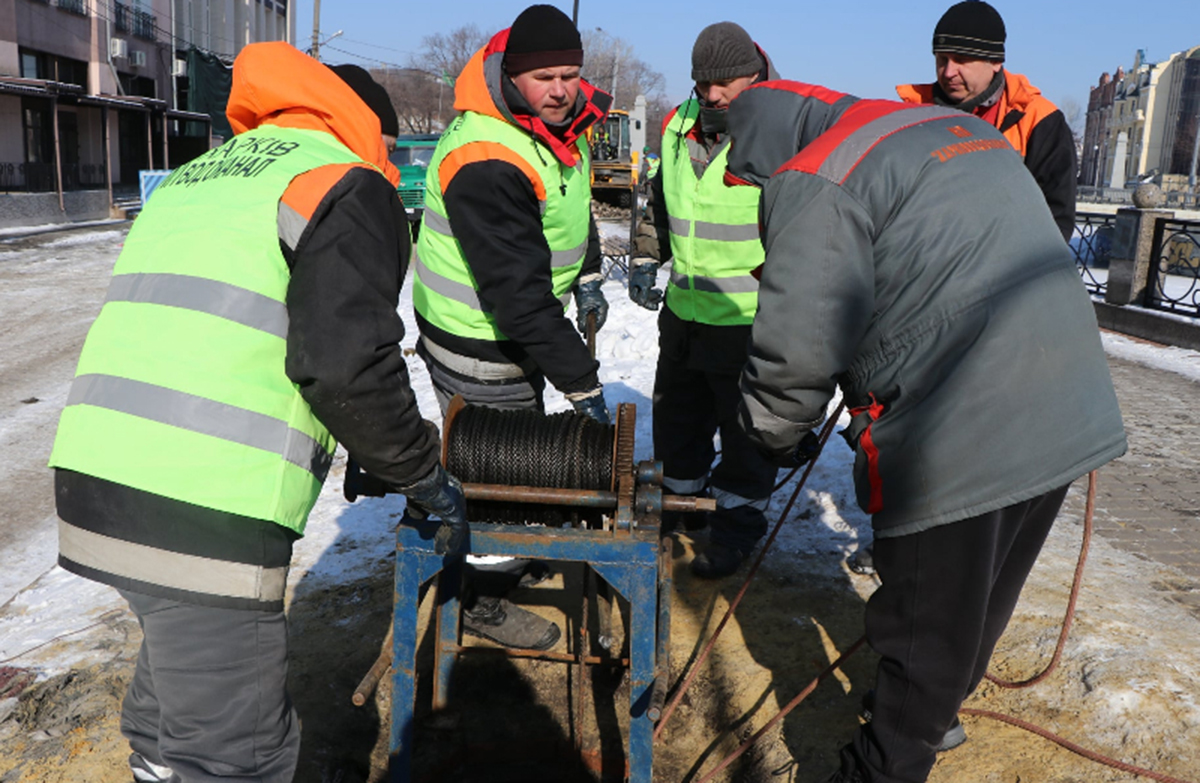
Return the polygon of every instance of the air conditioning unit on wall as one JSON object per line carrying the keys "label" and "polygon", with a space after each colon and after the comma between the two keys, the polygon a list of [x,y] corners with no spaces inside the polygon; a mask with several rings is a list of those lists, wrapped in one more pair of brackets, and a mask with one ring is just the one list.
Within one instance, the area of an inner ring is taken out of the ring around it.
{"label": "air conditioning unit on wall", "polygon": [[144,51],[133,51],[129,53],[130,65],[134,67],[142,67],[146,65],[146,55]]}
{"label": "air conditioning unit on wall", "polygon": [[128,56],[128,47],[126,39],[112,38],[110,41],[110,56],[113,58],[124,58]]}
{"label": "air conditioning unit on wall", "polygon": [[177,77],[188,77],[187,61],[180,59],[174,59],[172,66],[172,76]]}

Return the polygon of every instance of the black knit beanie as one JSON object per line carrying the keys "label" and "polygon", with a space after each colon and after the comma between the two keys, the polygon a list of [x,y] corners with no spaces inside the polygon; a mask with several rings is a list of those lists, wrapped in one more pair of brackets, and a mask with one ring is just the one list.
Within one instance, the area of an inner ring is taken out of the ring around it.
{"label": "black knit beanie", "polygon": [[386,89],[372,78],[366,70],[359,66],[351,64],[329,66],[364,102],[379,117],[382,135],[397,136],[399,132],[398,117]]}
{"label": "black knit beanie", "polygon": [[692,53],[692,80],[698,82],[712,82],[759,74],[763,67],[763,61],[753,41],[743,28],[733,22],[719,22],[704,28],[696,39]]}
{"label": "black knit beanie", "polygon": [[571,19],[556,7],[549,5],[533,5],[524,10],[515,20],[510,30],[504,57],[504,65],[506,73],[513,75],[539,68],[562,66],[581,66],[583,62],[583,49],[580,35]]}
{"label": "black knit beanie", "polygon": [[1006,30],[1000,14],[989,4],[980,0],[966,0],[950,7],[940,19],[934,31],[932,47],[934,53],[953,53],[995,62],[1005,60],[1004,46],[1006,38]]}

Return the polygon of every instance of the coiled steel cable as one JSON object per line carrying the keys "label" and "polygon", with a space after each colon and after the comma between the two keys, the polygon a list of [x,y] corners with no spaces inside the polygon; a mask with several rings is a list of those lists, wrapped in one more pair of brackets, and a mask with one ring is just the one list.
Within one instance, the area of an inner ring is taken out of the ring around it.
{"label": "coiled steel cable", "polygon": [[[500,410],[477,406],[465,406],[455,417],[447,437],[447,470],[464,482],[501,485],[596,490],[608,490],[612,487],[614,426],[602,424],[587,416],[572,411],[547,416],[532,410]],[[470,501],[466,512],[472,521],[511,524],[541,524],[559,526],[569,523],[599,526],[601,512],[573,507]]]}

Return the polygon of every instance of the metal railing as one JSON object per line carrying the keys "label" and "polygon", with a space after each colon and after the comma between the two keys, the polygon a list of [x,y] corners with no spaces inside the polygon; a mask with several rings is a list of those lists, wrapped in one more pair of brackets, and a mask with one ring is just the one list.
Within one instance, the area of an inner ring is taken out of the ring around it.
{"label": "metal railing", "polygon": [[1194,317],[1200,317],[1200,221],[1189,221],[1166,219],[1159,219],[1155,223],[1148,278],[1144,305],[1148,308]]}
{"label": "metal railing", "polygon": [[133,14],[133,35],[148,40],[156,40],[157,36],[155,23],[156,19],[154,15],[148,12],[138,9],[134,9]]}
{"label": "metal railing", "polygon": [[0,162],[0,191],[9,192],[23,192],[34,193],[55,191],[56,187],[54,166],[50,163]]}
{"label": "metal railing", "polygon": [[132,8],[124,3],[118,2],[114,4],[114,26],[117,31],[126,33],[131,32],[132,26]]}
{"label": "metal railing", "polygon": [[88,14],[84,0],[56,0],[57,7],[61,9],[78,15],[85,16]]}
{"label": "metal railing", "polygon": [[1101,296],[1106,294],[1109,262],[1116,223],[1115,215],[1080,212],[1076,214],[1075,228],[1069,244],[1077,266],[1085,286],[1090,293]]}

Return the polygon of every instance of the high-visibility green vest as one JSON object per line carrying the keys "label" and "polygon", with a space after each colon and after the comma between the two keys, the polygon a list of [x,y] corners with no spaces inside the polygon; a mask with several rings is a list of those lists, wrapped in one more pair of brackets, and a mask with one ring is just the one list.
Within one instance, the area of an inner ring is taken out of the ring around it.
{"label": "high-visibility green vest", "polygon": [[586,252],[590,219],[590,166],[585,139],[576,141],[581,161],[573,168],[561,165],[554,153],[524,131],[502,120],[473,112],[463,112],[443,135],[427,170],[425,207],[414,261],[413,301],[415,310],[432,325],[460,337],[494,341],[507,340],[478,296],[478,288],[448,219],[441,182],[443,161],[452,156],[448,166],[459,166],[461,161],[495,159],[497,145],[523,159],[540,199],[542,229],[551,252],[552,293],[562,301],[565,313]]}
{"label": "high-visibility green vest", "polygon": [[758,281],[749,273],[764,262],[764,250],[759,239],[758,210],[760,191],[752,187],[731,187],[724,184],[728,144],[711,160],[700,179],[696,177],[686,137],[697,120],[700,110],[699,102],[690,100],[680,106],[663,134],[662,182],[670,226],[670,239],[673,261],[666,299],[668,307],[681,319],[716,325],[744,325],[752,323],[757,307]]}
{"label": "high-visibility green vest", "polygon": [[331,463],[335,443],[284,372],[288,318],[285,300],[290,274],[278,242],[278,201],[294,177],[322,165],[363,161],[328,133],[265,126],[237,136],[176,170],[156,189],[132,227],[115,266],[106,300],[87,336],[56,438],[49,464],[206,508],[274,522],[301,533]]}

